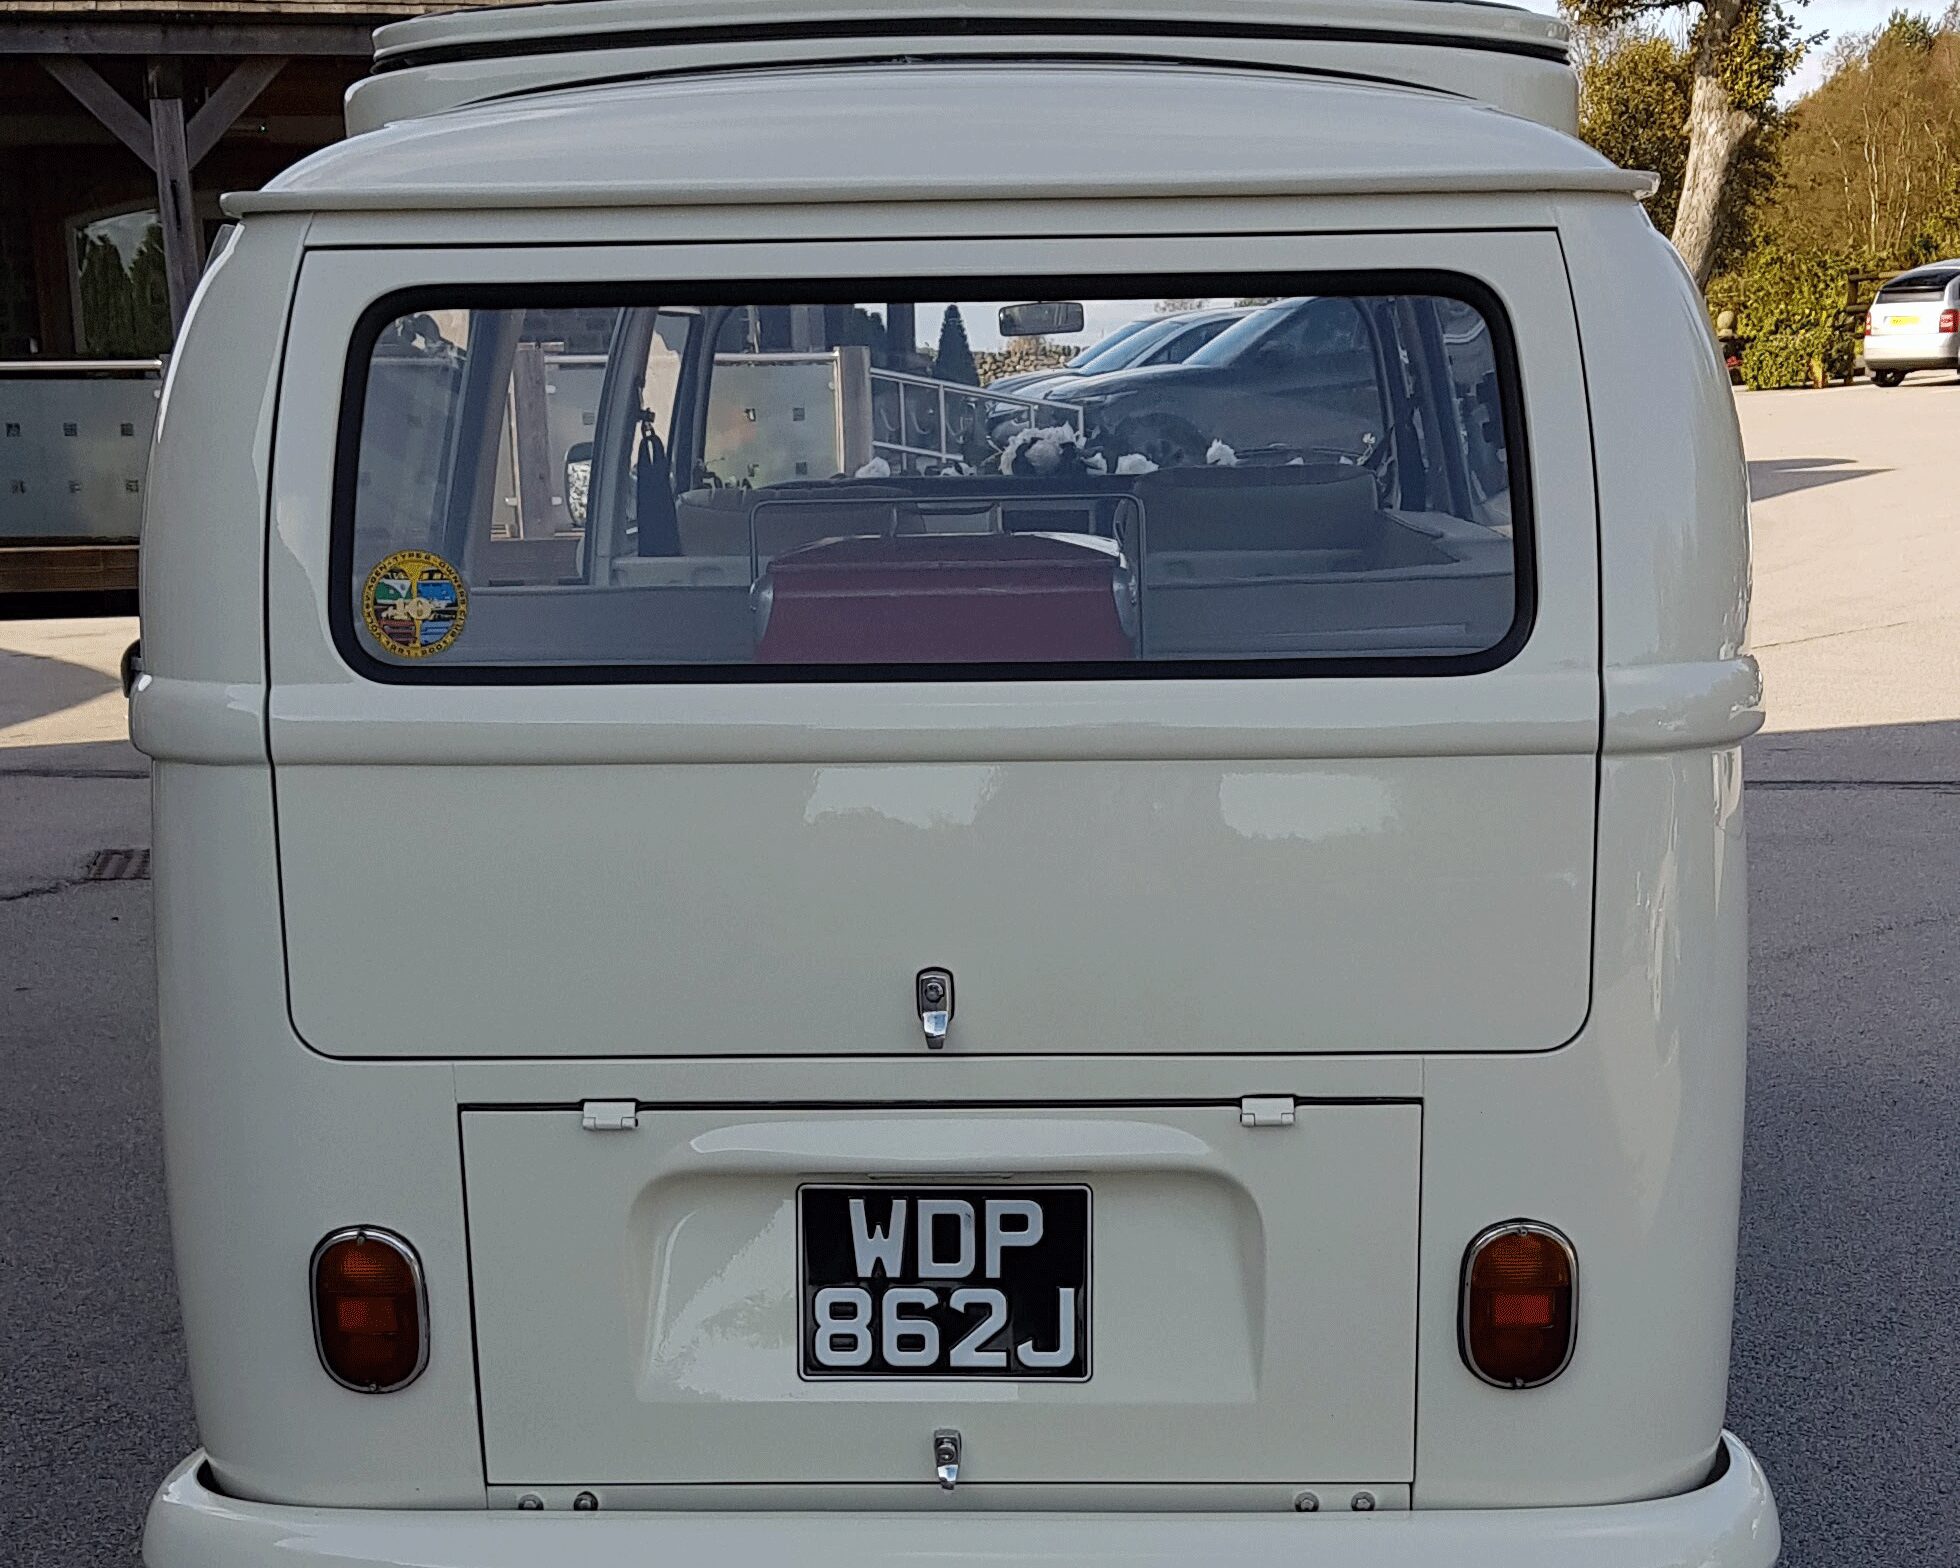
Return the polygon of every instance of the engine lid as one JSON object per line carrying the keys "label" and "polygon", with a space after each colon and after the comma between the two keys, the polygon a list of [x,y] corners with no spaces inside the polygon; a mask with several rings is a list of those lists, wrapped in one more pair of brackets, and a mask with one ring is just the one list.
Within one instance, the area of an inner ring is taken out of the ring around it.
{"label": "engine lid", "polygon": [[[1265,1506],[1290,1507],[1295,1486],[1340,1481],[1387,1491],[1412,1479],[1420,1105],[1289,1104],[1284,1116],[1238,1105],[779,1110],[466,1110],[462,1122],[486,1472],[491,1487],[599,1487],[610,1506],[659,1506],[660,1498],[619,1492],[723,1484],[904,1488],[919,1496],[1132,1485],[1265,1486]],[[1131,1506],[1166,1507],[1159,1492],[1140,1489]]]}

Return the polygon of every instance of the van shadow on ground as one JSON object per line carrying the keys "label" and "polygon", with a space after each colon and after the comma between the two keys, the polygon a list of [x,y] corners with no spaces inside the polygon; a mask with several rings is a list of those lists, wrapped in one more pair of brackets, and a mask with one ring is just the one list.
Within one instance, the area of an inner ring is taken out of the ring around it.
{"label": "van shadow on ground", "polygon": [[84,665],[39,654],[0,649],[0,730],[69,709],[118,689],[118,677]]}
{"label": "van shadow on ground", "polygon": [[1752,500],[1761,501],[1785,494],[1890,471],[1885,469],[1855,466],[1850,459],[1837,457],[1776,458],[1748,461],[1749,492]]}

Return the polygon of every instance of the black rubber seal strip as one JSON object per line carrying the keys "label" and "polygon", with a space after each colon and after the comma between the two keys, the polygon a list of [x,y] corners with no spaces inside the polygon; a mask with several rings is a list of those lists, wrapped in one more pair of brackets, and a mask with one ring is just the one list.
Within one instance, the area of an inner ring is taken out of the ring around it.
{"label": "black rubber seal strip", "polygon": [[1185,39],[1254,40],[1421,45],[1532,58],[1562,65],[1569,63],[1569,52],[1562,44],[1406,30],[1310,24],[1216,23],[1076,17],[976,18],[944,17],[914,20],[892,19],[882,28],[870,28],[862,21],[839,19],[804,22],[567,33],[525,39],[465,41],[406,49],[375,61],[373,75],[445,64],[643,47],[680,47],[761,41],[794,41],[881,37],[1038,38],[1102,36]]}
{"label": "black rubber seal strip", "polygon": [[[387,292],[365,307],[355,325],[344,365],[332,480],[327,611],[332,642],[353,673],[382,684],[514,686],[628,684],[814,684],[1303,678],[1327,679],[1372,676],[1449,677],[1489,672],[1511,661],[1528,642],[1538,609],[1536,506],[1516,341],[1510,315],[1493,288],[1467,275],[1432,269],[1394,268],[1337,271],[1000,275],[987,277],[866,278],[808,281],[722,279],[618,284],[424,285]],[[664,296],[694,304],[818,304],[873,300],[914,302],[986,289],[985,297],[1185,297],[1201,287],[1249,296],[1341,295],[1354,296],[1433,295],[1458,300],[1478,311],[1490,329],[1506,440],[1513,511],[1514,616],[1503,637],[1485,649],[1465,654],[1133,660],[1123,662],[938,664],[494,664],[396,663],[377,657],[363,641],[354,613],[355,508],[371,350],[394,319],[421,309],[642,308]],[[551,256],[550,247],[534,248],[541,269]]]}

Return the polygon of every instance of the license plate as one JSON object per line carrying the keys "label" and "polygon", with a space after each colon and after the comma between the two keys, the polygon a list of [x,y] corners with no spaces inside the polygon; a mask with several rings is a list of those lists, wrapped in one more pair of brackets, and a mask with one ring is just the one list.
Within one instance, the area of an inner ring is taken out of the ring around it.
{"label": "license plate", "polygon": [[1918,326],[1921,318],[1916,315],[1894,315],[1883,320],[1881,326],[1892,329]]}
{"label": "license plate", "polygon": [[1085,1186],[871,1186],[805,1185],[798,1190],[800,1369],[803,1378],[1087,1380],[1090,1374],[1090,1190]]}

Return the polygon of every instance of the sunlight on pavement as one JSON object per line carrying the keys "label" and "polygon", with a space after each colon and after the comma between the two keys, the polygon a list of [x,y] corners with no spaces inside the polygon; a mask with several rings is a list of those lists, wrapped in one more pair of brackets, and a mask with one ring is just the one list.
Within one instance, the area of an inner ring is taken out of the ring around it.
{"label": "sunlight on pavement", "polygon": [[1960,487],[1953,480],[1951,432],[1960,413],[1960,382],[1950,376],[1925,374],[1891,390],[1865,384],[1817,391],[1738,393],[1737,406],[1750,465],[1754,532],[1754,599],[1751,645],[1764,667],[1769,732],[1918,724],[1960,718]]}
{"label": "sunlight on pavement", "polygon": [[127,706],[120,689],[119,666],[123,651],[138,634],[134,616],[87,619],[0,622],[0,749],[69,747],[127,740]]}

